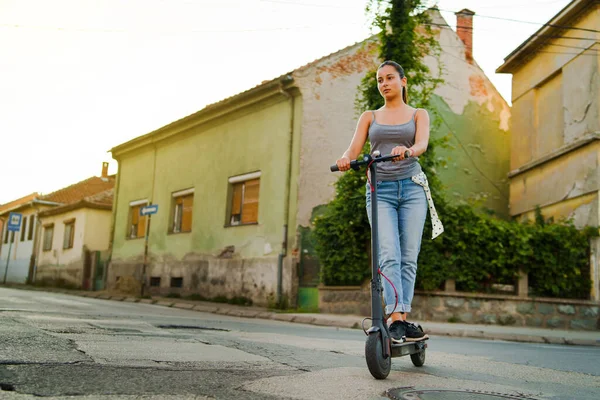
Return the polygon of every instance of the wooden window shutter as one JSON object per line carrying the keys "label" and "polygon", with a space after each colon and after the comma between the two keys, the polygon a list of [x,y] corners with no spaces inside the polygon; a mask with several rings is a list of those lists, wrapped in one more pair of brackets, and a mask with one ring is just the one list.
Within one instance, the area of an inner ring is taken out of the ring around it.
{"label": "wooden window shutter", "polygon": [[242,223],[254,223],[258,222],[258,213],[259,197],[260,179],[253,179],[255,180],[246,181],[244,184],[245,187],[244,190],[242,214]]}
{"label": "wooden window shutter", "polygon": [[182,209],[181,230],[183,232],[190,232],[192,229],[192,218],[193,202],[194,198],[193,194],[181,198],[183,205]]}
{"label": "wooden window shutter", "polygon": [[147,217],[145,216],[140,216],[139,214],[142,206],[136,206],[134,209],[135,214],[137,217],[137,233],[136,238],[145,237],[146,227],[146,223]]}

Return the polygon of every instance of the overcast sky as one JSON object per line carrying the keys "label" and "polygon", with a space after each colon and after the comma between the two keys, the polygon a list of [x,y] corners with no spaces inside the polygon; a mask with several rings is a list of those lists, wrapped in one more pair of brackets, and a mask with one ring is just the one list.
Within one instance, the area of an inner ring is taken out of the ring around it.
{"label": "overcast sky", "polygon": [[[364,12],[366,0],[0,0],[0,164],[0,205],[33,192],[45,194],[101,173],[102,161],[110,161],[109,173],[116,173],[117,165],[107,151],[113,147],[199,110],[206,105],[238,93],[368,37],[372,33]],[[474,58],[510,104],[510,75],[499,75],[494,72],[506,56],[566,5],[569,0],[439,0],[426,3],[438,5],[449,24],[455,26],[454,12],[466,8],[474,11]]]}

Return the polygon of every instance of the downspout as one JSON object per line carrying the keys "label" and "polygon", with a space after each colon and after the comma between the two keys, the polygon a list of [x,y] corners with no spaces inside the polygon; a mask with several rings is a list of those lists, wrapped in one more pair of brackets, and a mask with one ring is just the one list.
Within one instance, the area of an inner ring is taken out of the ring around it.
{"label": "downspout", "polygon": [[283,270],[283,261],[287,255],[288,241],[288,227],[289,215],[290,189],[292,169],[293,153],[293,137],[295,117],[295,103],[293,95],[291,95],[283,88],[284,78],[287,82],[291,82],[293,79],[289,74],[280,81],[279,92],[287,98],[290,102],[290,120],[288,150],[288,162],[285,186],[284,205],[284,214],[283,237],[281,251],[278,258],[277,292],[277,305],[281,306],[282,302]]}
{"label": "downspout", "polygon": [[112,257],[116,220],[116,215],[118,202],[118,198],[120,187],[120,179],[121,175],[120,170],[120,161],[116,159],[117,163],[117,172],[114,192],[111,228],[109,243],[108,256],[105,264],[103,276],[103,281],[104,289],[107,289],[108,270]]}
{"label": "downspout", "polygon": [[34,223],[35,225],[33,237],[32,252],[30,263],[30,268],[28,276],[28,283],[31,284],[36,282],[38,266],[37,264],[39,259],[39,245],[41,233],[41,221],[39,215],[40,211],[37,205],[33,204],[32,205],[35,211],[34,216]]}

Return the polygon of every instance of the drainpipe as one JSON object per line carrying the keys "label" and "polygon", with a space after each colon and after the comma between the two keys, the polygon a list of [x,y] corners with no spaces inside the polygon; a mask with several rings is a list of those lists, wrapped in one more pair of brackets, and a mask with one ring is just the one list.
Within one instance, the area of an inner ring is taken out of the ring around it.
{"label": "drainpipe", "polygon": [[120,168],[120,161],[115,159],[117,162],[117,172],[115,186],[114,190],[112,210],[111,227],[110,235],[109,240],[109,246],[107,260],[105,261],[103,277],[103,289],[106,290],[107,288],[108,270],[112,257],[115,230],[116,220],[116,215],[118,202],[118,198],[120,187],[120,179],[121,175]]}
{"label": "drainpipe", "polygon": [[35,211],[34,216],[34,226],[35,226],[33,234],[32,253],[30,261],[30,265],[28,277],[28,283],[31,284],[36,282],[37,275],[40,246],[39,246],[41,235],[41,220],[39,216],[40,210],[37,205],[32,204]]}
{"label": "drainpipe", "polygon": [[288,162],[285,186],[284,205],[284,214],[283,237],[282,246],[278,258],[277,292],[277,304],[281,305],[282,300],[283,272],[283,261],[287,255],[288,241],[288,225],[289,215],[290,189],[293,157],[292,153],[293,149],[293,137],[295,114],[295,103],[293,95],[291,95],[283,88],[283,84],[290,82],[293,80],[292,76],[288,75],[280,81],[279,92],[287,98],[290,102],[290,121],[288,145]]}

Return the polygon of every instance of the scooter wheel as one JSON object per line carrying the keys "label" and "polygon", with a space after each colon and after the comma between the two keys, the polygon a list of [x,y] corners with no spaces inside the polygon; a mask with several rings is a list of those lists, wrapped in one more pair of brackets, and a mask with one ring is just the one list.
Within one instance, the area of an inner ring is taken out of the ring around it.
{"label": "scooter wheel", "polygon": [[368,368],[372,376],[377,379],[386,379],[390,372],[391,368],[391,357],[384,358],[383,353],[383,344],[379,332],[374,332],[369,334],[367,340],[366,339],[365,352],[366,360]]}
{"label": "scooter wheel", "polygon": [[424,349],[419,352],[415,353],[414,353],[410,355],[412,363],[417,367],[420,367],[424,365],[426,356],[425,349]]}

